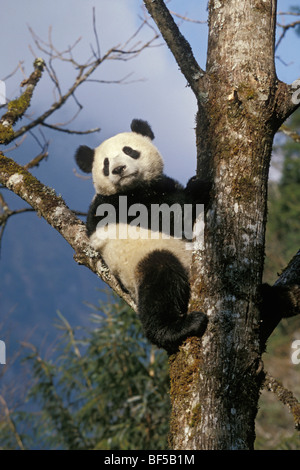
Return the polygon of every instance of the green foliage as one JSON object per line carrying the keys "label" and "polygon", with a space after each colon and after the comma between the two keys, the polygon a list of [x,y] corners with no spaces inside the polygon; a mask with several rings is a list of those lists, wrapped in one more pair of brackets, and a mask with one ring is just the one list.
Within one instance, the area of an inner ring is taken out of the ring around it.
{"label": "green foliage", "polygon": [[43,441],[53,448],[72,449],[117,449],[121,450],[144,449],[165,449],[167,440],[169,409],[167,361],[167,355],[161,351],[155,351],[143,337],[137,315],[122,302],[102,305],[102,313],[95,312],[92,317],[95,327],[87,334],[80,330],[76,334],[64,317],[60,314],[60,324],[63,334],[56,359],[52,362],[43,360],[35,350],[30,359],[37,382],[30,392],[30,397],[41,404],[38,429]]}
{"label": "green foliage", "polygon": [[92,316],[93,327],[91,331],[81,328],[73,329],[65,318],[60,314],[58,327],[62,334],[53,354],[52,360],[44,360],[34,347],[25,362],[30,365],[35,381],[30,388],[28,396],[31,411],[21,412],[10,410],[8,418],[6,408],[0,406],[0,449],[94,449],[117,450],[166,449],[170,406],[169,395],[168,359],[164,351],[154,349],[143,336],[137,315],[122,301],[113,301],[102,305],[99,309],[95,307]]}
{"label": "green foliage", "polygon": [[[278,184],[274,184],[270,187],[269,202],[269,209],[266,239],[266,250],[267,254],[266,263],[266,277],[269,282],[276,280],[269,277],[271,273],[275,274],[285,267],[289,261],[299,248],[300,218],[300,145],[292,140],[288,140],[282,147],[282,151],[284,156],[281,180]],[[300,111],[294,114],[289,127],[293,130],[299,130],[300,126]]]}

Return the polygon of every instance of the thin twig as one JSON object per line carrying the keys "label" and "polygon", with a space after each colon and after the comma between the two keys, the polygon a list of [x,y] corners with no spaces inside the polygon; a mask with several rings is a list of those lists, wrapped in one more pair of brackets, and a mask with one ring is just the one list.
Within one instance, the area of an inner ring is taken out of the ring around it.
{"label": "thin twig", "polygon": [[296,143],[300,143],[300,136],[297,132],[293,131],[286,126],[287,125],[282,125],[279,130],[280,131],[284,133],[286,135],[293,139]]}
{"label": "thin twig", "polygon": [[95,7],[93,7],[93,29],[96,43],[97,49],[97,53],[96,58],[99,59],[101,58],[101,54],[99,40],[97,32],[96,24],[96,20]]}
{"label": "thin twig", "polygon": [[282,32],[276,44],[275,49],[276,50],[279,46],[281,42],[285,36],[288,30],[292,28],[294,28],[300,25],[300,20],[294,22],[286,25],[284,25],[277,23],[277,27],[278,26],[282,28]]}
{"label": "thin twig", "polygon": [[293,16],[300,16],[300,12],[283,12],[281,11],[276,14],[280,15]]}
{"label": "thin twig", "polygon": [[[71,57],[71,52],[78,43],[80,38],[71,46],[63,52],[59,52],[55,47],[52,40],[52,32],[49,28],[49,42],[48,44],[37,36],[31,28],[29,28],[36,46],[44,53],[50,56],[50,66],[46,69],[60,95],[58,100],[46,111],[34,120],[14,133],[14,138],[18,138],[30,130],[39,125],[52,126],[46,124],[45,120],[50,116],[66,102],[71,95],[74,99],[81,110],[82,107],[76,98],[74,93],[81,84],[88,80],[95,70],[106,60],[129,60],[135,57],[154,42],[158,38],[158,33],[148,41],[140,44],[129,47],[130,43],[137,33],[134,33],[130,39],[122,46],[115,46],[108,50],[103,57],[99,57],[95,60],[89,61],[84,65],[80,65]],[[73,84],[65,94],[62,93],[58,83],[58,79],[52,63],[54,59],[64,60],[72,63],[78,70],[77,76]],[[64,132],[75,133],[76,131],[59,129]],[[137,31],[139,31],[145,25],[144,21]],[[99,42],[96,49],[100,51]],[[93,129],[92,132],[98,132]],[[85,134],[90,132],[86,130]],[[97,35],[96,40],[97,43]]]}
{"label": "thin twig", "polygon": [[30,169],[39,165],[42,160],[47,159],[47,158],[49,154],[47,150],[44,151],[39,154],[29,162],[25,165],[24,164],[24,168],[27,170]]}
{"label": "thin twig", "polygon": [[37,58],[34,62],[34,70],[31,74],[29,78],[22,81],[21,87],[26,86],[25,90],[20,97],[12,101],[8,105],[8,111],[4,114],[0,120],[0,143],[8,144],[8,143],[17,137],[13,130],[14,125],[24,114],[28,108],[35,88],[37,84],[41,77],[45,64],[43,59]]}
{"label": "thin twig", "polygon": [[70,134],[84,135],[101,131],[101,128],[87,129],[89,130],[82,131],[78,131],[69,129],[65,129],[60,127],[56,125],[51,125],[44,122],[42,122],[41,125],[48,128],[52,129],[56,131],[62,132]]}
{"label": "thin twig", "polygon": [[181,15],[171,10],[170,9],[170,13],[178,18],[188,22],[199,24],[207,24],[207,20],[198,20],[192,19],[186,16]]}
{"label": "thin twig", "polygon": [[3,78],[1,79],[4,81],[8,80],[10,78],[16,73],[23,63],[21,60],[16,67],[10,74]]}

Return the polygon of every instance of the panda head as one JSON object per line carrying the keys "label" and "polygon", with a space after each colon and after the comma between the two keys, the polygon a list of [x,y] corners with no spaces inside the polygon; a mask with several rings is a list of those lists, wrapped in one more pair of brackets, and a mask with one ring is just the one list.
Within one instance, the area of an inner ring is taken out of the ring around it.
{"label": "panda head", "polygon": [[106,140],[96,149],[92,149],[86,146],[80,146],[77,151],[75,157],[77,163],[80,169],[87,173],[92,172],[94,186],[97,194],[105,195],[112,195],[128,189],[134,188],[144,182],[149,182],[158,178],[163,173],[163,161],[161,155],[152,143],[154,136],[151,128],[147,122],[142,120],[134,119],[131,124],[131,128],[132,132],[126,132],[118,134]]}

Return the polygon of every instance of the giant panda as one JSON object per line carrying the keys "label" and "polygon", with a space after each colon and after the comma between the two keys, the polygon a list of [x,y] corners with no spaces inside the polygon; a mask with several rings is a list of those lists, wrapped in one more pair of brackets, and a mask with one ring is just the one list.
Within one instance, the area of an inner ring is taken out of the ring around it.
{"label": "giant panda", "polygon": [[[173,232],[177,217],[182,217],[183,211],[170,212],[171,220],[170,232],[168,238],[159,216],[155,221],[151,209],[156,204],[166,204],[170,207],[177,203],[181,209],[186,204],[193,205],[193,220],[195,216],[194,208],[196,201],[205,204],[208,199],[209,188],[208,183],[191,178],[186,188],[163,173],[163,161],[159,152],[152,142],[155,136],[148,122],[135,118],[131,124],[131,132],[120,133],[106,140],[95,149],[80,145],[75,155],[76,162],[81,170],[92,174],[96,194],[89,208],[86,226],[91,245],[98,251],[114,276],[118,279],[124,290],[128,291],[135,300],[144,332],[149,341],[171,354],[175,352],[187,337],[203,335],[207,324],[207,316],[198,310],[187,314],[190,291],[189,277],[192,251],[188,248],[188,241]],[[146,217],[137,224],[132,223],[142,204]],[[126,201],[128,210],[125,215],[120,208],[120,200]],[[108,214],[112,216],[110,223],[106,223]]]}

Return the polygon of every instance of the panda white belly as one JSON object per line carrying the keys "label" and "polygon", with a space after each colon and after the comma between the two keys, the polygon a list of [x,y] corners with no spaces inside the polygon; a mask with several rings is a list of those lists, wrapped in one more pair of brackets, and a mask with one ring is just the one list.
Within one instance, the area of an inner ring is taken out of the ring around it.
{"label": "panda white belly", "polygon": [[120,279],[125,288],[130,292],[134,299],[137,299],[137,287],[136,270],[138,263],[154,250],[167,250],[174,254],[189,273],[192,259],[192,250],[187,249],[187,242],[181,239],[176,239],[172,237],[164,238],[162,232],[151,232],[151,230],[139,227],[132,227],[126,224],[110,224],[108,230],[96,230],[90,240],[93,247],[100,252],[103,259],[109,268],[113,275]]}

